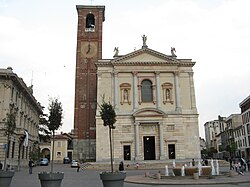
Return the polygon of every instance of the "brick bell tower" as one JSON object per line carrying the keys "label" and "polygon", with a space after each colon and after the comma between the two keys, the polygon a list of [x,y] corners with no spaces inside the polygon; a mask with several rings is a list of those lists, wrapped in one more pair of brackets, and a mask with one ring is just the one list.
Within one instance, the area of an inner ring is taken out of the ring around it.
{"label": "brick bell tower", "polygon": [[95,159],[96,143],[96,127],[95,116],[97,104],[97,69],[95,63],[97,60],[102,58],[102,35],[103,23],[105,19],[105,6],[99,6],[77,5],[78,19],[77,40],[76,63],[75,90],[74,124],[74,132],[77,139],[74,141],[74,145],[73,158],[76,159],[91,160]]}

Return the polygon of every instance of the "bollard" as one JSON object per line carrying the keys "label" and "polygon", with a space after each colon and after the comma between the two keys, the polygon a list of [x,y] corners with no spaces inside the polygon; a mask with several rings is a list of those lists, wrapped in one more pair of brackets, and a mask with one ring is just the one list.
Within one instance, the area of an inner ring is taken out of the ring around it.
{"label": "bollard", "polygon": [[157,179],[161,179],[161,173],[157,173],[156,175]]}
{"label": "bollard", "polygon": [[193,178],[196,180],[200,179],[199,178],[199,173],[193,173]]}
{"label": "bollard", "polygon": [[149,172],[145,172],[145,177],[149,177]]}
{"label": "bollard", "polygon": [[234,177],[235,175],[235,171],[234,170],[230,170],[229,173],[229,177]]}

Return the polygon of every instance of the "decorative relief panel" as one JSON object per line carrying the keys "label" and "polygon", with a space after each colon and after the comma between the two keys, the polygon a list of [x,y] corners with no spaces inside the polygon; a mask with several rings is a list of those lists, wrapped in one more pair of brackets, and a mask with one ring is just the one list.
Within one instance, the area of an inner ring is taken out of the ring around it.
{"label": "decorative relief panel", "polygon": [[131,133],[131,125],[123,125],[122,128],[122,133]]}
{"label": "decorative relief panel", "polygon": [[167,131],[174,131],[175,129],[175,128],[174,124],[170,124],[172,125],[167,125]]}

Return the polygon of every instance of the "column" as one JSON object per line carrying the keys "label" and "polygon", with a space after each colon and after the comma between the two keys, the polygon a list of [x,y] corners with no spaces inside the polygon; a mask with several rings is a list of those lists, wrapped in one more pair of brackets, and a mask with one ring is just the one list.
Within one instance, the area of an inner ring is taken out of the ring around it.
{"label": "column", "polygon": [[138,81],[137,72],[133,72],[133,109],[134,111],[138,110]]}
{"label": "column", "polygon": [[180,100],[179,85],[179,72],[174,72],[174,77],[175,91],[176,108],[176,111],[180,112],[181,110],[180,104]]}
{"label": "column", "polygon": [[190,84],[190,88],[191,102],[191,107],[192,109],[196,109],[195,93],[194,86],[193,76],[193,72],[189,72]]}
{"label": "column", "polygon": [[137,122],[134,123],[135,127],[135,160],[139,160],[139,123]]}
{"label": "column", "polygon": [[163,126],[162,122],[159,122],[159,139],[160,143],[159,141],[160,145],[160,160],[164,160],[166,158],[164,152],[164,146],[163,131],[163,127],[161,126]]}
{"label": "column", "polygon": [[118,102],[118,77],[117,79],[118,75],[118,72],[113,72],[114,82],[114,88],[113,86],[114,94],[114,107],[117,112],[118,109],[118,105],[119,107]]}
{"label": "column", "polygon": [[160,72],[155,72],[156,76],[156,106],[159,110],[160,106]]}

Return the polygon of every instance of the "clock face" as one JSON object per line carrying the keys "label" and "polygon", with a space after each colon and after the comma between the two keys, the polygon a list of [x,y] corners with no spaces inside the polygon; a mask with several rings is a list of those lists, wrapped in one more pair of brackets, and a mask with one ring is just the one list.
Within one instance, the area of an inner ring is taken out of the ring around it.
{"label": "clock face", "polygon": [[96,42],[82,42],[81,47],[81,52],[83,56],[84,57],[89,58],[94,57],[97,53],[97,46]]}

